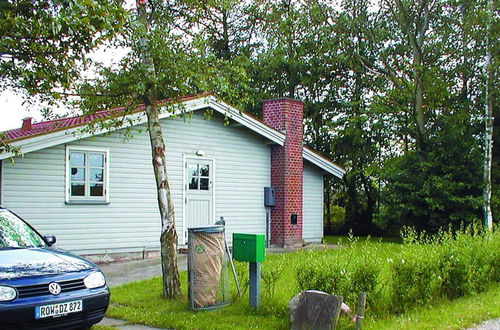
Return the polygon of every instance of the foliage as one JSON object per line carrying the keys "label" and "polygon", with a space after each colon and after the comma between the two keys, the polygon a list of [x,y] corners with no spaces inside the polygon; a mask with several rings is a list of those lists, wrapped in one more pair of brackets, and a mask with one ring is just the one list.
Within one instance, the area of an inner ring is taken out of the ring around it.
{"label": "foliage", "polygon": [[265,290],[264,291],[270,299],[274,298],[276,291],[276,285],[279,280],[282,276],[285,268],[286,260],[286,256],[281,255],[275,258],[273,264],[268,264],[264,263],[261,272],[261,278],[264,285]]}
{"label": "foliage", "polygon": [[340,232],[344,226],[345,222],[345,208],[335,205],[327,204],[325,203],[326,214],[324,216],[324,230],[327,235],[336,234],[340,233]]}
{"label": "foliage", "polygon": [[[477,184],[481,181],[481,152],[473,137],[475,133],[474,129],[465,130],[459,128],[458,118],[438,121],[435,127],[434,135],[429,140],[433,147],[425,161],[421,161],[417,152],[410,152],[387,161],[384,171],[385,180],[381,193],[382,208],[378,216],[380,225],[388,232],[397,232],[398,228],[405,225],[413,226],[418,230],[424,230],[436,232],[441,228],[446,228],[450,225],[458,229],[460,225],[477,223],[481,218],[481,185]],[[464,150],[468,150],[467,158],[463,156]]]}
{"label": "foliage", "polygon": [[375,251],[378,247],[369,243],[369,240],[358,245],[355,241],[351,241],[349,246],[346,250],[342,250],[342,256],[334,258],[330,255],[318,255],[312,252],[307,255],[305,260],[297,270],[297,279],[301,290],[307,290],[312,289],[343,296],[345,302],[350,306],[355,306],[359,292],[366,292],[369,298],[368,305],[375,301],[375,297],[379,295],[379,288],[377,287],[379,275],[382,267],[381,260]]}
{"label": "foliage", "polygon": [[22,90],[32,95],[40,93],[53,97],[60,96],[61,89],[55,91],[55,88],[68,89],[81,72],[82,67],[86,67],[87,54],[98,46],[113,38],[122,27],[125,21],[126,13],[120,1],[97,0],[93,1],[82,1],[66,0],[62,1],[22,0],[0,1],[0,89],[11,87],[17,91]]}
{"label": "foliage", "polygon": [[492,283],[498,282],[499,278],[498,265],[500,261],[500,233],[483,233],[473,227],[467,227],[467,229],[442,231],[437,236],[431,236],[411,230],[406,230],[403,237],[405,244],[394,249],[382,248],[363,242],[359,243],[351,242],[349,248],[336,258],[327,255],[321,256],[310,254],[297,270],[297,279],[301,289],[316,289],[343,296],[347,304],[355,304],[358,292],[367,291],[369,312],[381,314],[405,312],[417,306],[426,304],[437,299],[454,299],[462,296],[484,291]]}

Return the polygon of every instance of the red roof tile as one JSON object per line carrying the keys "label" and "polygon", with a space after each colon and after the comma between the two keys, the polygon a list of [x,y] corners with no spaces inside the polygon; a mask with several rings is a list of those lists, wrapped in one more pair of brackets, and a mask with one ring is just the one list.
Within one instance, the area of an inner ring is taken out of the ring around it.
{"label": "red roof tile", "polygon": [[[24,130],[21,128],[14,129],[3,132],[7,137],[7,142],[11,142],[24,139],[47,134],[75,127],[82,126],[91,122],[98,121],[103,119],[116,117],[121,115],[125,109],[125,107],[111,109],[98,111],[93,114],[57,119],[48,121],[44,121],[32,124],[32,128],[28,130]],[[186,96],[178,99],[175,101],[184,101],[214,94],[210,92],[204,92],[198,94]],[[140,104],[133,112],[134,113],[140,112],[144,110],[144,105]],[[164,104],[172,101],[171,99],[159,101],[158,104]]]}

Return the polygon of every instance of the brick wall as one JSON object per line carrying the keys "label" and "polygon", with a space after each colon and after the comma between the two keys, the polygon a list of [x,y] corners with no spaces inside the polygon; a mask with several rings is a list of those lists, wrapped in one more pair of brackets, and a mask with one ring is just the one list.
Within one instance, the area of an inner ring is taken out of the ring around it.
{"label": "brick wall", "polygon": [[[282,98],[264,101],[263,112],[264,123],[286,134],[285,146],[271,145],[271,183],[276,189],[276,206],[271,208],[271,244],[282,246],[294,245],[302,242],[302,237],[303,165],[302,147],[303,135],[303,103],[292,99]],[[297,215],[297,223],[293,225],[291,219],[292,215]]]}

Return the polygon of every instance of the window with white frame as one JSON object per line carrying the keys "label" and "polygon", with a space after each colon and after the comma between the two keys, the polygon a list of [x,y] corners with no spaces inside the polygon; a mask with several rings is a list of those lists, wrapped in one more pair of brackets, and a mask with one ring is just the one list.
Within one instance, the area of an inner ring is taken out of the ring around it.
{"label": "window with white frame", "polygon": [[91,149],[71,147],[67,147],[67,160],[66,164],[67,174],[67,179],[66,202],[106,202],[109,200],[108,191],[108,159],[109,151],[100,149]]}

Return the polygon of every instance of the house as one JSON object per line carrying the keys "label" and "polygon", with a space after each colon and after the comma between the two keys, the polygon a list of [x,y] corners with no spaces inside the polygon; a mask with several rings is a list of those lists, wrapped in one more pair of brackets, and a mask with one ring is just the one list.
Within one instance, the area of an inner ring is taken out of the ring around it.
{"label": "house", "polygon": [[[178,99],[183,108],[176,111],[163,111],[160,116],[167,150],[168,175],[175,209],[176,225],[180,246],[187,244],[187,228],[212,224],[221,217],[225,219],[228,241],[234,232],[265,234],[269,229],[271,243],[280,246],[294,245],[302,242],[320,242],[323,235],[323,176],[330,175],[341,177],[345,171],[333,162],[303,145],[303,103],[285,98],[264,101],[262,121],[240,111],[223,102],[209,92]],[[44,234],[53,234],[57,236],[59,246],[83,255],[133,253],[145,253],[159,249],[160,223],[145,114],[140,107],[129,116],[128,126],[88,133],[81,128],[94,119],[123,115],[123,109],[105,110],[92,115],[32,123],[30,118],[25,119],[21,128],[4,132],[12,145],[22,147],[23,156],[0,153],[0,203],[26,219]],[[264,207],[264,188],[270,186],[276,188],[276,206]],[[212,113],[210,120],[205,117],[207,108]],[[270,226],[265,225],[269,211]],[[188,113],[190,116],[179,116],[179,112]]]}

